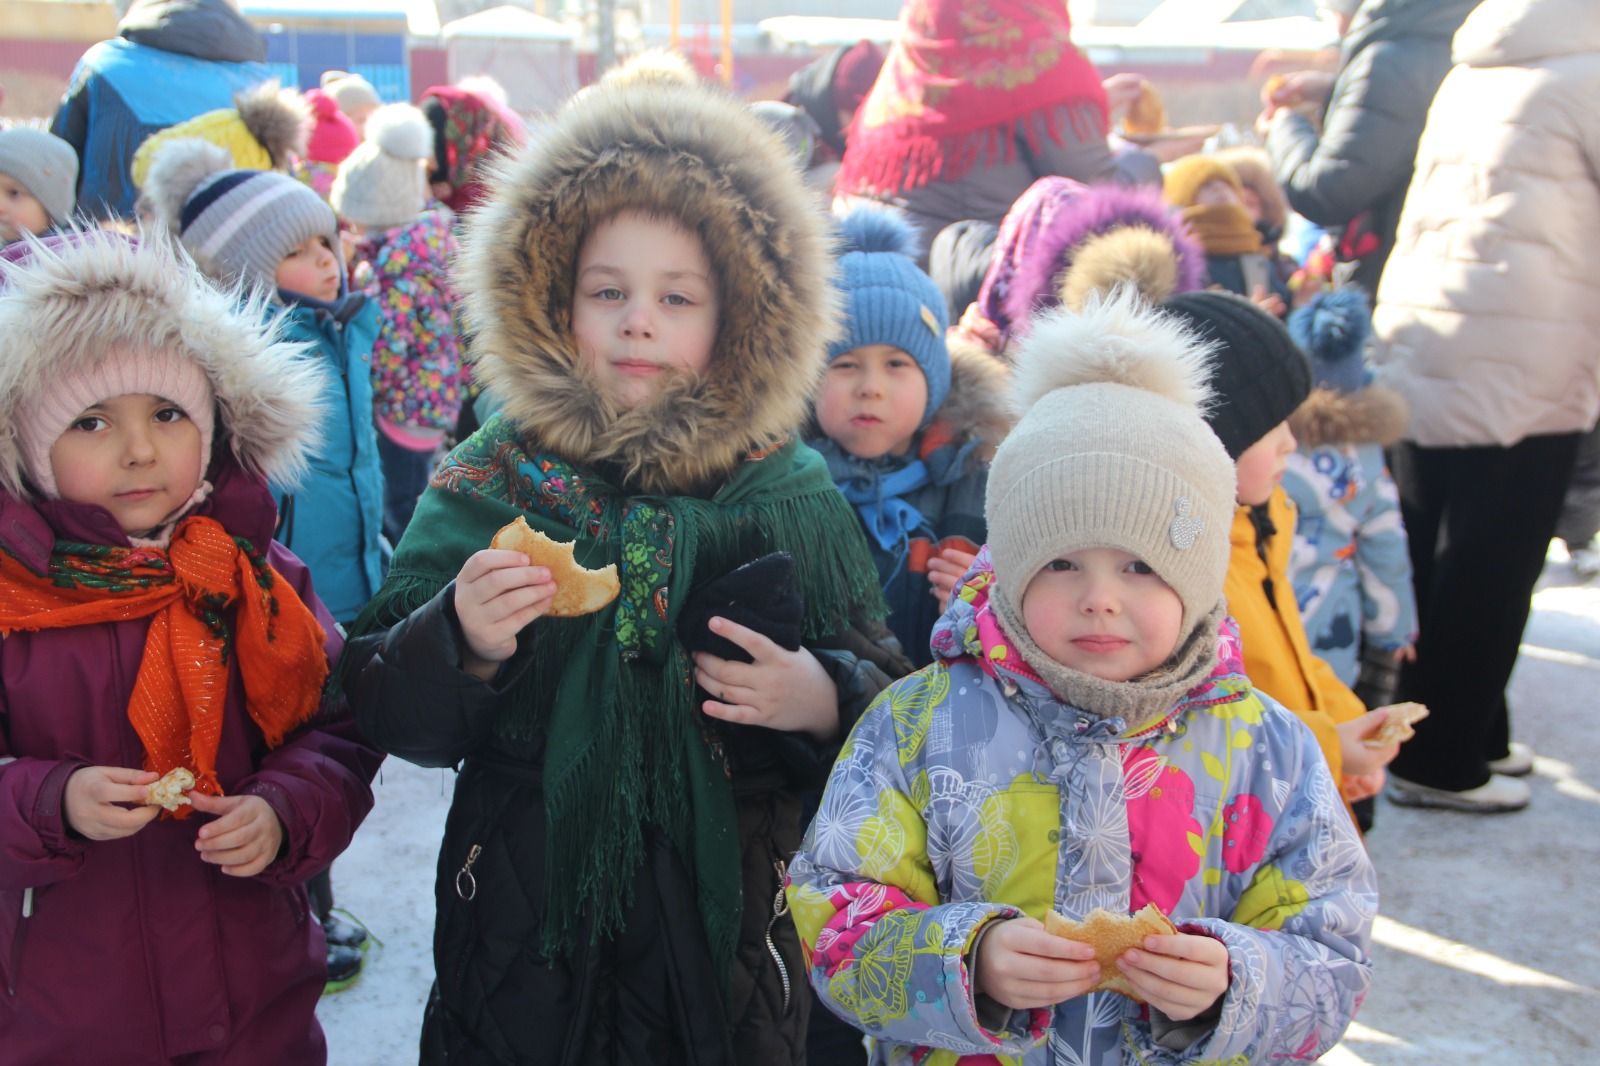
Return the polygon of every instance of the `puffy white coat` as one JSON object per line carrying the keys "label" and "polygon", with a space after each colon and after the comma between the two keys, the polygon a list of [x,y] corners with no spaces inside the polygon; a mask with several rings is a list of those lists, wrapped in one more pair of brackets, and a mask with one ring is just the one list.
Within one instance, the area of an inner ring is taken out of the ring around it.
{"label": "puffy white coat", "polygon": [[1454,38],[1454,66],[1432,103],[1393,252],[1379,289],[1375,321],[1379,378],[1407,398],[1413,413],[1407,438],[1423,446],[1513,445],[1528,436],[1587,430],[1600,414],[1600,6],[1593,0],[1484,0]]}

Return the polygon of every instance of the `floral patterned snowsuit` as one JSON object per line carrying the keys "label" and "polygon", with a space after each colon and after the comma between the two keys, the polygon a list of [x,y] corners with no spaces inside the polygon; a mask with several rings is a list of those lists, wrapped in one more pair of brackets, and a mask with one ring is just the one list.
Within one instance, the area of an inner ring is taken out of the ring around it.
{"label": "floral patterned snowsuit", "polygon": [[[791,869],[789,896],[815,987],[829,1007],[876,1038],[874,1064],[1013,1063],[1028,1066],[1313,1061],[1338,1041],[1370,986],[1368,943],[1377,903],[1376,878],[1310,731],[1244,677],[1231,622],[1223,631],[1217,669],[1158,725],[1124,737],[1122,720],[1098,718],[1057,701],[1009,645],[988,605],[986,551],[933,635],[937,662],[888,688],[853,731],[833,771],[818,814]],[[980,927],[990,920],[1055,911],[1080,918],[1096,907],[1127,914],[1154,902],[1186,932],[1212,935],[1230,950],[1230,985],[1214,1028],[1181,1053],[1157,1045],[1144,1007],[1114,992],[1090,994],[1047,1009],[1012,1012],[1003,1029],[986,1029],[979,1020],[966,961]]]}

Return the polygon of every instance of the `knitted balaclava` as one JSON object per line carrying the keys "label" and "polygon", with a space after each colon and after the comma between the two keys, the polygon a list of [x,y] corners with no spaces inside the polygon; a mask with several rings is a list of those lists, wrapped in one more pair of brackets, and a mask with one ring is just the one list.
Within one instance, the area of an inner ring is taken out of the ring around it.
{"label": "knitted balaclava", "polygon": [[234,169],[226,152],[202,140],[184,139],[164,147],[153,162],[143,196],[207,274],[228,284],[242,280],[246,285],[276,292],[276,271],[287,253],[311,237],[324,236],[342,265],[341,247],[335,213],[310,187],[286,175],[269,171]]}
{"label": "knitted balaclava", "polygon": [[1214,368],[1210,384],[1216,400],[1205,417],[1234,460],[1295,411],[1311,391],[1311,376],[1309,363],[1280,321],[1246,299],[1227,293],[1208,291],[1178,295],[1161,306],[1214,348]]}
{"label": "knitted balaclava", "polygon": [[[1103,302],[1094,298],[1078,315],[1060,311],[1040,316],[1018,353],[1014,388],[1021,419],[996,452],[989,474],[986,515],[996,581],[992,602],[1003,626],[1023,657],[1060,698],[1093,713],[1124,716],[1133,725],[1150,714],[1163,713],[1212,670],[1236,487],[1233,464],[1201,415],[1207,398],[1208,349],[1176,321],[1151,310],[1125,287]],[[1023,623],[1023,598],[1030,583],[1046,564],[1068,552],[1095,547],[1117,548],[1144,560],[1179,597],[1184,610],[1178,644],[1167,663],[1143,678],[1119,684],[1071,670],[1046,656]]]}
{"label": "knitted balaclava", "polygon": [[335,211],[350,222],[372,229],[386,229],[414,221],[426,206],[426,168],[434,149],[432,128],[420,110],[406,103],[381,106],[367,119],[364,141],[341,163],[329,197]]}
{"label": "knitted balaclava", "polygon": [[9,175],[25,188],[43,207],[52,225],[61,226],[68,222],[74,209],[79,165],[77,155],[71,144],[43,130],[26,127],[14,127],[0,131],[0,172]]}
{"label": "knitted balaclava", "polygon": [[828,347],[829,362],[846,352],[871,344],[886,344],[904,351],[916,361],[926,380],[928,399],[921,424],[926,425],[936,414],[949,392],[951,372],[945,337],[948,321],[946,303],[936,284],[917,266],[915,233],[900,215],[882,208],[859,207],[839,221],[839,229],[843,242],[838,263],[838,282],[846,301],[846,335]]}

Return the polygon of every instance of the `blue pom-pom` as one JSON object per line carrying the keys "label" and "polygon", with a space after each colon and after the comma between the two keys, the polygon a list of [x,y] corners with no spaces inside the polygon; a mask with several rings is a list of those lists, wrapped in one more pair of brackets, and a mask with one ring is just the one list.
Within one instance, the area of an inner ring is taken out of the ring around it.
{"label": "blue pom-pom", "polygon": [[839,219],[838,228],[841,240],[840,255],[852,252],[879,253],[896,253],[915,259],[920,250],[916,229],[902,214],[889,208],[873,206],[857,206]]}
{"label": "blue pom-pom", "polygon": [[1372,314],[1366,293],[1358,287],[1346,285],[1318,294],[1307,304],[1290,315],[1287,325],[1292,338],[1313,358],[1326,362],[1334,362],[1353,357],[1360,359],[1372,330]]}

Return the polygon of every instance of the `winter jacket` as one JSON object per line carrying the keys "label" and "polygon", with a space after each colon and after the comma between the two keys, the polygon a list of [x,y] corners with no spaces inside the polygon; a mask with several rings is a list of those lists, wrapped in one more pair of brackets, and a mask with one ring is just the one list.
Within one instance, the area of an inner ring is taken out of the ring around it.
{"label": "winter jacket", "polygon": [[1008,428],[1003,392],[1006,376],[1005,365],[977,348],[955,345],[951,351],[951,389],[944,403],[927,428],[918,435],[915,455],[866,462],[855,459],[827,438],[816,440],[838,482],[842,476],[888,477],[915,457],[929,470],[926,484],[899,498],[914,507],[923,520],[903,549],[889,550],[867,537],[889,607],[889,625],[906,656],[914,666],[926,665],[932,657],[928,641],[943,608],[929,584],[927,562],[936,553],[951,548],[975,554],[987,538],[984,510],[988,459]]}
{"label": "winter jacket", "polygon": [[1266,254],[1255,253],[1242,255],[1205,255],[1207,279],[1211,284],[1248,299],[1258,287],[1278,296],[1287,307],[1292,306],[1293,296],[1275,258]]}
{"label": "winter jacket", "polygon": [[462,379],[464,372],[456,324],[456,295],[449,276],[449,263],[458,250],[450,211],[442,208],[426,211],[410,224],[367,236],[354,253],[356,280],[379,309],[380,325],[372,351],[372,374],[376,417],[381,431],[385,424],[425,435],[441,435],[454,427],[460,412]]}
{"label": "winter jacket", "polygon": [[[197,859],[195,833],[208,819],[158,820],[126,839],[92,843],[65,822],[63,799],[67,778],[84,765],[141,767],[144,751],[127,715],[150,618],[14,634],[0,640],[0,915],[0,1022],[6,1063],[22,1064],[113,1062],[153,1066],[196,1054],[231,1055],[228,1061],[318,1063],[326,1054],[314,1010],[326,978],[324,936],[309,914],[303,882],[342,852],[373,803],[369,784],[382,757],[359,739],[343,702],[327,702],[317,718],[270,751],[245,709],[240,673],[232,671],[216,766],[226,794],[261,796],[284,826],[284,846],[278,858],[255,878],[235,878]],[[91,505],[32,504],[4,494],[0,499],[0,550],[41,572],[53,539],[127,544],[109,513]],[[198,509],[259,546],[270,544],[274,504],[263,482],[221,459],[213,493]],[[300,560],[273,542],[267,559],[323,623],[331,662],[343,643]]]}
{"label": "winter jacket", "polygon": [[[532,149],[508,161],[467,223],[458,268],[474,339],[474,375],[494,389],[501,411],[452,456],[505,431],[493,452],[531,454],[503,483],[449,459],[408,528],[374,612],[360,621],[340,672],[364,732],[378,747],[424,765],[462,765],[445,831],[436,890],[435,988],[423,1025],[422,1061],[477,1064],[799,1064],[809,1002],[799,991],[799,943],[778,891],[800,837],[802,793],[818,786],[834,751],[798,737],[759,728],[724,730],[697,716],[683,746],[727,753],[725,780],[732,796],[727,850],[737,849],[739,901],[729,963],[715,962],[690,854],[645,818],[621,830],[638,833],[640,857],[620,919],[601,928],[589,904],[570,948],[545,948],[568,869],[546,871],[547,848],[577,820],[557,824],[543,784],[561,737],[541,720],[518,732],[543,692],[563,693],[571,664],[540,657],[541,639],[557,641],[583,620],[541,619],[523,630],[517,652],[488,684],[463,672],[451,576],[466,558],[438,560],[439,583],[409,567],[446,535],[429,530],[428,509],[452,492],[499,519],[507,504],[540,523],[555,509],[593,552],[619,564],[624,591],[598,620],[634,621],[646,608],[674,627],[686,600],[682,569],[635,590],[655,554],[632,516],[664,501],[675,558],[701,587],[722,577],[702,555],[741,505],[719,494],[766,457],[798,455],[797,437],[825,360],[832,292],[823,220],[774,139],[742,105],[698,88],[653,84],[613,87],[574,102]],[[666,383],[654,399],[620,412],[589,375],[572,372],[579,358],[571,330],[572,265],[589,222],[628,208],[671,218],[699,236],[720,283],[720,321],[707,372]],[[838,618],[843,631],[808,645],[835,682],[843,730],[851,726],[887,679],[871,666],[873,636]],[[686,679],[667,672],[687,643],[674,634],[661,657],[595,659],[603,676],[658,685],[675,702]],[[790,508],[809,534],[824,523],[852,534],[849,513],[825,483]],[[865,550],[845,554],[830,544],[825,573],[838,576],[848,555],[868,608],[878,600]],[[406,589],[438,588],[396,619],[390,610]],[[598,715],[622,708],[620,681],[594,698]],[[538,461],[571,465],[559,487],[539,478]],[[581,483],[606,485],[605,500],[587,494]],[[771,536],[753,529],[750,539],[770,551]],[[789,539],[785,545],[797,557],[812,544]],[[754,513],[770,517],[785,505],[778,501]],[[616,899],[610,870],[601,889]]]}
{"label": "winter jacket", "polygon": [[1344,684],[1354,688],[1360,673],[1360,655],[1363,644],[1390,653],[1416,640],[1417,615],[1408,545],[1396,487],[1386,467],[1382,448],[1397,441],[1405,428],[1405,406],[1395,393],[1374,384],[1350,395],[1323,388],[1317,389],[1289,420],[1299,447],[1289,459],[1282,486],[1298,512],[1288,571],[1312,652],[1329,665]]}
{"label": "winter jacket", "polygon": [[[1153,728],[1126,736],[1122,718],[1105,719],[1058,701],[1044,685],[1003,665],[1020,659],[1000,630],[981,619],[982,592],[971,604],[958,598],[935,634],[940,660],[889,688],[848,740],[790,876],[789,898],[805,948],[811,981],[828,1007],[874,1037],[873,1063],[933,1066],[961,1061],[1027,1064],[1310,1061],[1336,1044],[1370,986],[1369,936],[1378,898],[1374,873],[1307,730],[1245,678],[1232,629],[1224,625],[1216,670]],[[1049,909],[1080,919],[1097,907],[1125,915],[1152,902],[1186,932],[1212,936],[1229,948],[1230,986],[1211,1025],[1177,1027],[1116,992],[1093,993],[1047,1009],[1009,1011],[972,988],[972,952],[987,923],[1024,915],[1041,920]]]}
{"label": "winter jacket", "polygon": [[311,459],[311,471],[295,489],[273,485],[280,512],[278,539],[301,557],[319,583],[319,592],[332,615],[342,624],[353,620],[381,584],[383,564],[382,523],[383,478],[373,421],[371,354],[378,327],[378,313],[375,304],[358,296],[334,306],[304,300],[285,311],[285,339],[314,345],[315,357],[329,368],[322,403],[321,442]]}
{"label": "winter jacket", "polygon": [[1488,0],[1470,16],[1455,38],[1455,67],[1441,85],[1418,150],[1416,174],[1374,315],[1378,377],[1401,394],[1412,407],[1407,439],[1428,448],[1490,445],[1508,448],[1529,436],[1587,431],[1600,413],[1600,284],[1593,265],[1600,236],[1600,18],[1585,0]]}
{"label": "winter jacket", "polygon": [[1353,280],[1369,292],[1375,292],[1389,257],[1430,100],[1450,67],[1450,38],[1478,0],[1379,0],[1363,4],[1342,45],[1340,67],[1324,113],[1321,134],[1307,117],[1292,112],[1273,125],[1267,144],[1276,178],[1295,211],[1336,234],[1339,259],[1356,261]]}
{"label": "winter jacket", "polygon": [[1238,625],[1246,674],[1257,691],[1270,695],[1309,726],[1316,737],[1335,782],[1342,778],[1342,755],[1336,725],[1362,715],[1367,709],[1325,661],[1313,655],[1288,575],[1296,518],[1294,508],[1280,487],[1262,509],[1241,506],[1236,512],[1230,538],[1232,549],[1224,590],[1229,612]]}
{"label": "winter jacket", "polygon": [[50,131],[73,145],[81,159],[76,199],[82,212],[96,218],[132,217],[136,190],[129,171],[135,152],[150,134],[208,111],[232,107],[235,94],[270,78],[262,36],[225,0],[142,0],[134,3],[119,25],[119,37],[93,45],[79,60]]}

